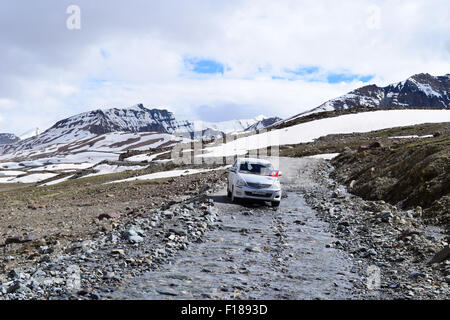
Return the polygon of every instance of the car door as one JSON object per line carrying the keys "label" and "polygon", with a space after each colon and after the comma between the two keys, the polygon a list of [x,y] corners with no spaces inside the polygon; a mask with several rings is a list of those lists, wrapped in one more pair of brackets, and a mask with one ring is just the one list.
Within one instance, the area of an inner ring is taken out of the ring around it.
{"label": "car door", "polygon": [[234,179],[236,174],[237,168],[237,160],[236,160],[231,168],[230,168],[228,176],[228,189],[231,191],[233,188]]}

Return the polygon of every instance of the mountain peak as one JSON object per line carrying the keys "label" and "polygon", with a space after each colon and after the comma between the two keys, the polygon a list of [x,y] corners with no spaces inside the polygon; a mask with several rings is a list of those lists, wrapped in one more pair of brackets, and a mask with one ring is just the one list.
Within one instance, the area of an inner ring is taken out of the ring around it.
{"label": "mountain peak", "polygon": [[0,145],[5,145],[12,144],[20,140],[20,138],[13,134],[9,133],[0,133]]}
{"label": "mountain peak", "polygon": [[41,145],[46,145],[62,143],[115,132],[126,132],[133,133],[148,132],[165,133],[192,138],[196,138],[209,137],[215,135],[217,136],[234,131],[243,131],[254,124],[259,123],[258,127],[263,127],[269,122],[266,117],[261,115],[251,119],[227,121],[214,123],[209,123],[201,121],[176,120],[173,113],[165,109],[148,109],[142,104],[137,104],[133,106],[121,108],[110,108],[98,109],[78,114],[59,121],[44,132],[30,139],[27,139],[19,142],[17,147],[21,149],[29,149]]}
{"label": "mountain peak", "polygon": [[379,87],[376,85],[368,85],[352,91],[342,96],[328,101],[316,108],[301,114],[298,116],[324,111],[342,110],[346,109],[362,107],[377,108],[387,107],[426,108],[450,108],[450,79],[449,74],[442,76],[434,76],[427,73],[419,73],[408,78],[407,80],[384,87]]}

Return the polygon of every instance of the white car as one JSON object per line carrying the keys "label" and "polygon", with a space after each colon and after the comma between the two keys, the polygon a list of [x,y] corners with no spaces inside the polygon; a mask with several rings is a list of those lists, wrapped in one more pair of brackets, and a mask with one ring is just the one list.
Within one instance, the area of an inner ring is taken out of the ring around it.
{"label": "white car", "polygon": [[227,194],[233,202],[238,198],[252,199],[266,201],[270,201],[274,207],[280,206],[281,196],[281,187],[279,179],[281,173],[273,168],[272,164],[266,160],[251,158],[238,158],[229,170],[227,190]]}

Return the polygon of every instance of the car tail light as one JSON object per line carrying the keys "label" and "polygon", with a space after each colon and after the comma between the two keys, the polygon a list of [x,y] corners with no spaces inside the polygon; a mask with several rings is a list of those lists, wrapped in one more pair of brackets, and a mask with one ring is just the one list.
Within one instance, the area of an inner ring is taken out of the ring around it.
{"label": "car tail light", "polygon": [[279,173],[279,171],[275,170],[274,171],[273,170],[269,176],[274,177],[278,177]]}

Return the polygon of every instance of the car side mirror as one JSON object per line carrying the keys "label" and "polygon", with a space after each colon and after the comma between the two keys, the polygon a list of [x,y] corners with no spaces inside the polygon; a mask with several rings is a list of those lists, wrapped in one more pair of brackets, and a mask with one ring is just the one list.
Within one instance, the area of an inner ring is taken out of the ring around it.
{"label": "car side mirror", "polygon": [[278,174],[279,177],[282,176],[282,171],[279,171]]}
{"label": "car side mirror", "polygon": [[229,167],[229,172],[234,172],[235,173],[237,171],[236,168],[231,167],[230,169]]}

